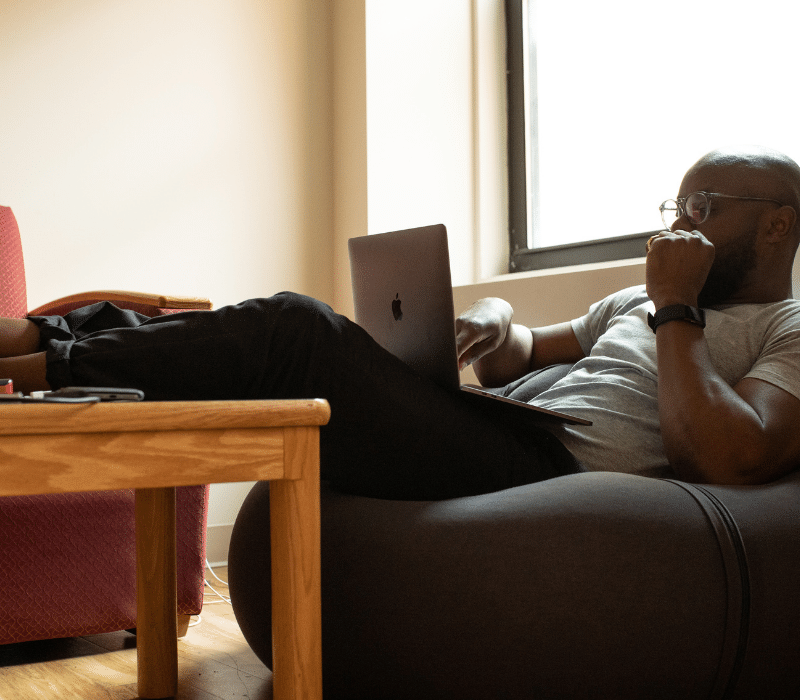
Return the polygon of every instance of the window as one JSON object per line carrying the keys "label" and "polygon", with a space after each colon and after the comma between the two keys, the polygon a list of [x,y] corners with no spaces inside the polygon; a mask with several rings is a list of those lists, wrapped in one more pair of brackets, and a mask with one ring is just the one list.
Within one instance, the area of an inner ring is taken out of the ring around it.
{"label": "window", "polygon": [[800,161],[800,133],[794,121],[795,31],[800,10],[782,0],[762,0],[756,4],[739,0],[611,0],[601,3],[590,0],[506,0],[509,119],[509,192],[512,271],[643,256],[645,240],[661,226],[657,205],[676,194],[684,171],[703,154],[716,147],[746,143],[773,147]]}

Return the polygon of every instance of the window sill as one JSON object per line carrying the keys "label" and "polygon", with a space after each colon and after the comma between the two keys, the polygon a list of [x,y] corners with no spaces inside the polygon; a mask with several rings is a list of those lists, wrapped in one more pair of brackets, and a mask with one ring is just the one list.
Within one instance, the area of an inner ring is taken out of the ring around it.
{"label": "window sill", "polygon": [[657,230],[634,234],[565,245],[534,249],[518,249],[513,251],[510,257],[509,270],[513,273],[525,271],[568,267],[581,264],[602,263],[607,262],[614,263],[620,261],[640,258],[648,240]]}
{"label": "window sill", "polygon": [[564,275],[580,275],[605,270],[613,270],[638,266],[644,266],[646,258],[641,257],[607,261],[576,264],[506,273],[482,279],[475,284],[511,282],[534,278],[543,278]]}

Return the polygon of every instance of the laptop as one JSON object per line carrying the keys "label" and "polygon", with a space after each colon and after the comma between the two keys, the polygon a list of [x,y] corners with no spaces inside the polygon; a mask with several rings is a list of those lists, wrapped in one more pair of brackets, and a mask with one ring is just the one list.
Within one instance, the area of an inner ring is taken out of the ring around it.
{"label": "laptop", "polygon": [[489,400],[515,405],[538,414],[538,419],[586,425],[591,425],[591,421],[494,394],[473,385],[461,385],[456,348],[455,318],[446,227],[442,224],[355,238],[348,241],[351,269],[356,322],[387,350],[403,361],[419,374],[448,388],[459,389]]}

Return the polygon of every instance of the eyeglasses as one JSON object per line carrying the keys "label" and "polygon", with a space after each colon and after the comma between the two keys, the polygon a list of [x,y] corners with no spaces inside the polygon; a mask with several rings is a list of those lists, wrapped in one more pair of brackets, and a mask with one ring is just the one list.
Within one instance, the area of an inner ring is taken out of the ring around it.
{"label": "eyeglasses", "polygon": [[659,207],[663,223],[666,229],[670,229],[677,219],[685,215],[691,224],[698,225],[706,221],[711,213],[710,205],[712,198],[721,198],[754,201],[770,202],[782,206],[784,205],[776,200],[754,197],[737,196],[705,192],[701,191],[690,194],[683,198],[665,200]]}

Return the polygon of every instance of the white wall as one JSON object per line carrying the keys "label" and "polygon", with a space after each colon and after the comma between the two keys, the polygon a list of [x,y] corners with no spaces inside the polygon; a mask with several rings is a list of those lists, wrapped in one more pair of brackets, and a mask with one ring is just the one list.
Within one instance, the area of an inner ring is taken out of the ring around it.
{"label": "white wall", "polygon": [[[442,222],[448,227],[454,284],[464,284],[503,272],[507,267],[505,143],[505,51],[503,3],[499,0],[411,0],[397,5],[378,0],[349,0],[335,4],[335,27],[350,27],[348,34],[337,28],[334,35],[336,77],[334,82],[336,223],[335,305],[340,312],[351,314],[352,305],[345,239],[353,236]],[[350,210],[349,221],[339,218],[339,204]],[[349,139],[346,150],[341,135]],[[355,114],[353,106],[366,111]]]}
{"label": "white wall", "polygon": [[[30,308],[69,293],[91,289],[127,289],[208,297],[218,306],[288,288],[333,301],[333,224],[330,12],[326,3],[301,0],[0,0],[0,204],[11,206],[18,220],[24,244]],[[249,484],[212,486],[208,555],[212,560],[226,558],[227,535]]]}
{"label": "white wall", "polygon": [[473,273],[472,246],[475,224],[471,203],[474,192],[474,120],[472,61],[472,25],[469,4],[459,0],[410,0],[395,4],[376,1],[367,3],[367,152],[368,156],[369,232],[376,233],[437,223],[446,223],[451,241],[453,268],[463,282]]}
{"label": "white wall", "polygon": [[506,269],[505,254],[482,257],[481,243],[504,241],[500,232],[504,225],[504,125],[505,73],[497,58],[504,59],[503,3],[455,0],[411,0],[392,7],[377,0],[367,5],[367,97],[369,192],[369,233],[374,233],[442,222],[448,226],[454,283],[461,284]]}
{"label": "white wall", "polygon": [[330,260],[332,232],[329,48],[325,4],[287,0],[67,0],[3,0],[0,6],[0,83],[3,87],[3,108],[0,112],[0,201],[14,209],[23,233],[31,305],[86,288],[126,288],[203,295],[219,306],[289,287],[331,299],[333,271],[319,260]]}
{"label": "white wall", "polygon": [[332,21],[331,56],[333,67],[333,136],[334,246],[333,251],[334,297],[333,305],[336,310],[352,317],[352,300],[347,240],[352,237],[367,235],[368,228],[367,119],[366,30],[366,0],[342,0],[334,4]]}

